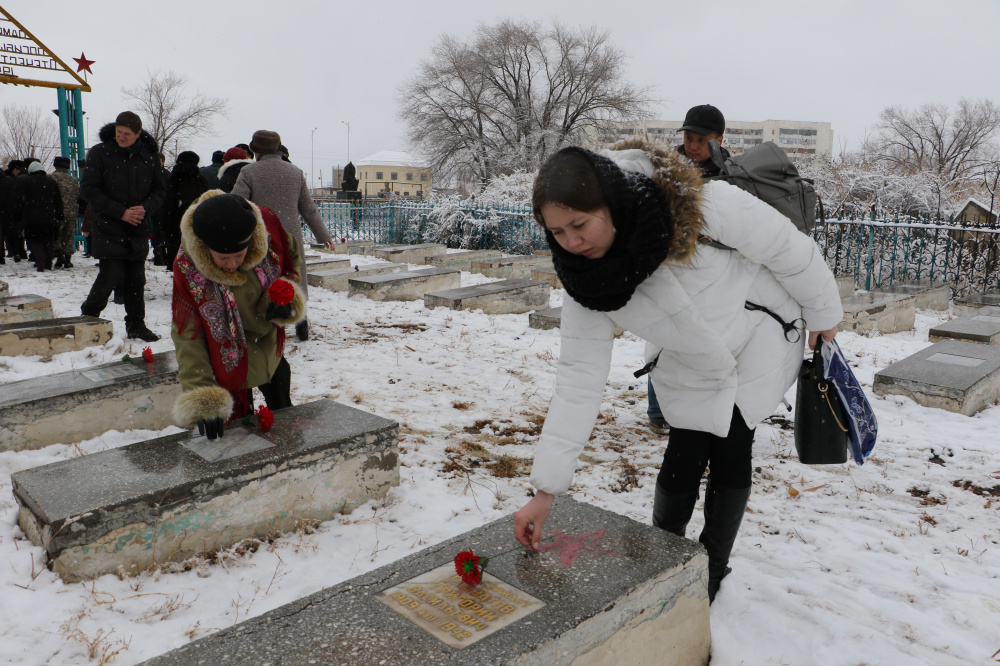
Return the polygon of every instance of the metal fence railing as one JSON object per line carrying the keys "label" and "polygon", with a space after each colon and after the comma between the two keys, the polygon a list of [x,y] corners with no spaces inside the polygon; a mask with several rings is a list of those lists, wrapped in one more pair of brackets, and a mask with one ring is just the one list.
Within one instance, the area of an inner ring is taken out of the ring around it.
{"label": "metal fence railing", "polygon": [[[858,288],[871,289],[911,280],[927,280],[952,284],[956,296],[1000,288],[1000,229],[958,222],[928,222],[863,219],[832,219],[814,227],[813,234],[835,275],[854,275]],[[439,202],[435,203],[386,201],[351,203],[320,201],[317,205],[329,231],[336,240],[371,240],[378,244],[402,244],[428,242],[445,243],[450,247],[468,249],[498,249],[511,254],[523,254],[546,247],[544,234],[535,222],[528,206],[488,207],[465,201]],[[306,226],[304,232],[308,241],[315,241]]]}

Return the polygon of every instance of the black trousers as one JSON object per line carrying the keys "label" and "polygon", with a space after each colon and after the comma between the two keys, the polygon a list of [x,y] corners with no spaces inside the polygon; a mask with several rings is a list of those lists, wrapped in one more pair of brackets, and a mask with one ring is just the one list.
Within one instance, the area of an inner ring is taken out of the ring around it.
{"label": "black trousers", "polygon": [[752,447],[755,430],[748,427],[738,409],[734,408],[728,437],[721,437],[705,432],[671,427],[668,443],[657,480],[657,486],[665,491],[673,493],[698,493],[703,472],[708,467],[712,485],[717,488],[742,489],[752,486]]}
{"label": "black trousers", "polygon": [[27,243],[33,257],[36,268],[39,269],[47,270],[52,268],[56,247],[55,243],[51,241],[46,242],[38,241],[28,241]]}
{"label": "black trousers", "polygon": [[[280,361],[270,381],[257,387],[264,397],[267,407],[273,411],[292,406],[290,395],[290,367],[284,356]],[[242,409],[237,405],[234,410],[231,420],[236,420],[253,412],[253,394],[252,389],[245,389],[241,400],[236,401],[243,404],[245,409],[250,410],[246,413],[239,413]]]}
{"label": "black trousers", "polygon": [[122,283],[125,311],[126,330],[139,326],[144,326],[144,313],[145,259],[141,260],[100,259],[98,275],[87,298],[81,307],[82,314],[88,316],[99,316],[107,305],[109,297],[118,284]]}

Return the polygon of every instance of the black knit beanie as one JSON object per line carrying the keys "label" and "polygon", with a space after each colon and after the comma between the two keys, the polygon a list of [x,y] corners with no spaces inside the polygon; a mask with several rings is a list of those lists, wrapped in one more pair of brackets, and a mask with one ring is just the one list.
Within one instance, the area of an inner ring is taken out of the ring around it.
{"label": "black knit beanie", "polygon": [[193,210],[192,227],[195,235],[211,249],[220,254],[230,254],[239,252],[248,246],[257,223],[257,219],[249,202],[240,196],[233,194],[218,194],[203,201]]}
{"label": "black knit beanie", "polygon": [[142,129],[142,123],[140,117],[132,111],[122,111],[117,117],[115,123],[116,126],[123,126],[138,134]]}

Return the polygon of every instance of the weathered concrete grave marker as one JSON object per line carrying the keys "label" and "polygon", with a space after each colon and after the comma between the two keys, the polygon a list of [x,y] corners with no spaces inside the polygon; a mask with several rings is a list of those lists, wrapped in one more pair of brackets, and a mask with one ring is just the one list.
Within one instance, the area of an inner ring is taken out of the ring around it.
{"label": "weathered concrete grave marker", "polygon": [[547,281],[552,289],[562,289],[562,284],[553,266],[544,266],[546,267],[533,268],[531,271],[531,278],[535,280],[542,280]]}
{"label": "weathered concrete grave marker", "polygon": [[[559,328],[561,325],[561,314],[562,306],[534,312],[529,315],[529,327],[535,329],[546,330]],[[614,336],[619,337],[624,334],[625,329],[615,324],[614,331]]]}
{"label": "weathered concrete grave marker", "polygon": [[971,416],[1000,400],[1000,348],[986,345],[954,340],[943,340],[876,373],[873,384],[873,391],[878,395],[897,394],[909,397],[921,405],[939,408]]}
{"label": "weathered concrete grave marker", "polygon": [[855,277],[850,275],[838,276],[835,279],[840,297],[842,300],[850,297],[855,294]]}
{"label": "weathered concrete grave marker", "polygon": [[349,291],[349,279],[357,277],[366,277],[394,273],[404,270],[406,266],[402,264],[381,263],[359,265],[357,271],[352,267],[311,273],[307,274],[307,281],[310,286],[326,289],[330,291]]}
{"label": "weathered concrete grave marker", "polygon": [[0,281],[0,297],[6,297],[11,295],[9,290],[9,286],[6,282]]}
{"label": "weathered concrete grave marker", "polygon": [[16,323],[49,319],[53,318],[52,304],[49,299],[36,295],[12,296],[0,297],[0,324]]}
{"label": "weathered concrete grave marker", "polygon": [[465,251],[429,256],[425,258],[424,263],[435,267],[453,269],[471,272],[471,263],[474,261],[486,261],[502,258],[502,253],[498,250],[468,250]]}
{"label": "weathered concrete grave marker", "polygon": [[350,296],[362,295],[372,300],[381,301],[409,301],[422,299],[426,292],[457,288],[460,284],[461,272],[456,270],[428,267],[410,271],[403,271],[396,273],[363,277],[352,277],[348,279],[348,291]]}
{"label": "weathered concrete grave marker", "polygon": [[364,248],[374,246],[374,241],[368,240],[362,241],[348,241],[344,243],[336,243],[334,251],[337,254],[365,254]]}
{"label": "weathered concrete grave marker", "polygon": [[915,320],[915,298],[911,295],[898,295],[866,293],[842,299],[844,318],[838,328],[841,330],[859,333],[876,332],[883,334],[888,334],[912,330]]}
{"label": "weathered concrete grave marker", "polygon": [[1000,307],[988,307],[980,309],[973,314],[965,315],[941,324],[930,329],[929,334],[929,341],[936,342],[945,339],[953,339],[988,345],[1000,346]]}
{"label": "weathered concrete grave marker", "polygon": [[534,280],[512,279],[441,291],[429,292],[424,295],[424,303],[426,308],[445,307],[455,310],[481,310],[486,314],[517,314],[548,307],[550,290],[547,282]]}
{"label": "weathered concrete grave marker", "polygon": [[427,257],[444,255],[447,249],[446,244],[417,244],[415,245],[404,245],[396,247],[377,250],[374,255],[380,259],[397,263],[414,264],[424,264]]}
{"label": "weathered concrete grave marker", "polygon": [[877,288],[870,291],[874,294],[901,295],[913,295],[916,309],[941,311],[949,309],[952,291],[949,284],[941,282],[932,282],[928,280],[917,280]]}
{"label": "weathered concrete grave marker", "polygon": [[307,273],[311,273],[329,270],[345,269],[351,267],[351,261],[347,258],[332,258],[332,254],[326,257],[308,258],[305,261],[305,268]]}
{"label": "weathered concrete grave marker", "polygon": [[[707,556],[697,543],[601,509],[560,496],[548,520],[540,552],[517,549],[511,515],[340,584],[198,640],[147,662],[148,666],[194,666],[200,664],[257,664],[446,665],[489,664],[494,666],[520,664],[595,666],[599,664],[642,665],[681,664],[695,666],[708,663],[711,642],[707,585]],[[458,552],[471,548],[477,556],[491,557],[481,585],[471,586],[460,582],[453,561]]]}
{"label": "weathered concrete grave marker", "polygon": [[28,356],[39,355],[48,358],[58,353],[83,349],[92,346],[104,344],[111,339],[113,326],[111,321],[95,317],[77,316],[7,324],[0,324],[0,356]]}
{"label": "weathered concrete grave marker", "polygon": [[269,432],[260,432],[252,415],[227,430],[223,441],[210,441],[193,431],[176,434],[17,472],[12,477],[13,492],[19,505],[19,525],[35,545],[45,549],[49,566],[69,583],[109,573],[142,571],[153,564],[207,555],[246,539],[292,530],[303,521],[327,521],[385,493],[399,482],[398,423],[326,399],[274,412],[274,425]]}
{"label": "weathered concrete grave marker", "polygon": [[984,293],[972,294],[954,298],[954,306],[953,310],[957,315],[971,314],[984,307],[990,306],[995,307],[1000,307],[1000,290],[992,290]]}
{"label": "weathered concrete grave marker", "polygon": [[487,277],[503,279],[520,278],[531,279],[531,271],[536,268],[552,266],[552,258],[547,255],[524,255],[522,256],[511,256],[498,259],[482,261],[475,261],[471,263],[471,272],[479,273]]}
{"label": "weathered concrete grave marker", "polygon": [[41,448],[56,443],[73,443],[92,438],[110,430],[126,431],[134,428],[159,430],[173,424],[172,405],[182,389],[177,382],[177,365],[174,350],[155,354],[152,364],[139,358],[14,382],[0,386],[0,450],[20,450]]}

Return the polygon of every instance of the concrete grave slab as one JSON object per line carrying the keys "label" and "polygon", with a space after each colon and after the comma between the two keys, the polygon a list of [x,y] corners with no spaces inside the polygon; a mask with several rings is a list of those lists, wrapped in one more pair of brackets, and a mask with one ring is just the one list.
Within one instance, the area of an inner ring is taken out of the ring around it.
{"label": "concrete grave slab", "polygon": [[896,295],[872,293],[864,293],[841,300],[845,316],[839,326],[839,330],[860,333],[878,332],[882,334],[889,334],[908,330],[912,330],[915,320],[915,298],[911,295]]}
{"label": "concrete grave slab", "polygon": [[953,312],[958,315],[971,314],[986,306],[1000,307],[1000,290],[991,290],[984,293],[972,294],[954,298]]}
{"label": "concrete grave slab", "polygon": [[12,295],[10,293],[9,286],[6,282],[0,281],[0,297],[4,297]]}
{"label": "concrete grave slab", "polygon": [[306,274],[309,286],[322,288],[332,291],[348,291],[349,286],[348,281],[352,278],[388,274],[398,272],[406,268],[405,264],[378,263],[359,266],[357,271],[352,268],[337,269]]}
{"label": "concrete grave slab", "polygon": [[498,259],[483,261],[475,261],[471,263],[471,272],[482,274],[487,277],[503,279],[518,278],[530,279],[532,270],[536,268],[547,267],[552,265],[551,257],[544,255],[525,255],[521,256],[511,256]]}
{"label": "concrete grave slab", "polygon": [[367,240],[365,241],[350,241],[343,243],[336,243],[334,251],[337,254],[364,254],[364,248],[374,246],[374,241]]}
{"label": "concrete grave slab", "polygon": [[53,319],[51,300],[38,295],[21,295],[15,296],[0,297],[0,324],[26,322]]}
{"label": "concrete grave slab", "polygon": [[350,268],[351,264],[350,258],[334,258],[331,254],[326,257],[310,259],[306,259],[305,263],[305,267],[307,274],[317,272]]}
{"label": "concrete grave slab", "polygon": [[425,264],[426,257],[444,255],[447,249],[447,245],[443,244],[417,244],[415,245],[406,245],[393,248],[388,248],[376,251],[375,256],[380,259],[397,263],[414,264]]}
{"label": "concrete grave slab", "polygon": [[855,277],[850,275],[845,276],[838,276],[834,278],[836,282],[840,298],[843,299],[851,297],[855,294]]}
{"label": "concrete grave slab", "polygon": [[141,358],[114,362],[0,385],[0,451],[16,451],[41,448],[56,443],[74,443],[95,437],[110,430],[127,431],[135,428],[159,430],[173,424],[172,406],[182,390],[177,381],[177,366],[175,354],[173,350],[155,354],[153,363],[147,363]]}
{"label": "concrete grave slab", "polygon": [[312,251],[325,254],[335,254],[336,250],[329,249],[326,245],[317,243],[310,243],[308,248]]}
{"label": "concrete grave slab", "polygon": [[39,355],[46,358],[58,353],[77,350],[106,343],[112,338],[113,326],[111,321],[96,317],[78,316],[8,324],[0,324],[0,356],[28,356]]}
{"label": "concrete grave slab", "polygon": [[361,253],[366,256],[376,256],[380,251],[397,248],[408,247],[407,245],[399,244],[373,245],[367,245],[360,247]]}
{"label": "concrete grave slab", "polygon": [[873,389],[878,395],[897,394],[909,397],[921,405],[938,408],[971,416],[1000,400],[1000,348],[986,345],[954,340],[943,340],[876,373],[874,378]]}
{"label": "concrete grave slab", "polygon": [[913,295],[916,309],[941,311],[949,309],[952,291],[950,284],[939,282],[932,282],[927,280],[905,282],[893,285],[872,289],[871,293],[877,293],[891,295]]}
{"label": "concrete grave slab", "polygon": [[461,272],[456,270],[427,267],[418,270],[366,277],[353,277],[348,280],[350,296],[361,295],[375,301],[409,301],[422,299],[427,292],[458,288],[460,284]]}
{"label": "concrete grave slab", "polygon": [[561,289],[562,287],[561,282],[554,268],[548,266],[544,267],[531,269],[531,279],[536,280],[542,280],[548,282],[548,283],[552,289]]}
{"label": "concrete grave slab", "polygon": [[547,248],[543,249],[536,249],[532,250],[531,254],[534,255],[547,256],[551,257],[551,250]]}
{"label": "concrete grave slab", "polygon": [[[708,664],[711,643],[707,581],[707,557],[699,544],[607,511],[558,496],[546,525],[541,551],[514,550],[513,514],[362,575],[198,640],[146,662],[147,666],[194,666],[200,664],[346,664],[366,666],[385,664],[440,666],[536,664],[550,666]],[[454,569],[453,557],[470,547],[476,555],[491,558],[481,584],[474,587],[461,583]]]}
{"label": "concrete grave slab", "polygon": [[176,434],[17,472],[12,477],[13,492],[19,505],[19,524],[33,543],[45,549],[49,565],[66,582],[83,580],[108,573],[141,571],[154,564],[202,556],[227,548],[242,540],[292,530],[303,521],[327,521],[385,493],[399,482],[398,423],[325,399],[276,411],[270,432],[259,431],[252,415],[227,430],[222,446],[197,435],[197,431]]}
{"label": "concrete grave slab", "polygon": [[425,264],[441,268],[446,268],[465,271],[471,271],[471,262],[476,261],[486,261],[502,258],[502,252],[498,250],[471,250],[431,256],[425,258]]}
{"label": "concrete grave slab", "polygon": [[455,310],[481,310],[486,314],[514,314],[528,312],[548,307],[550,287],[545,281],[512,279],[449,290],[425,293],[424,302],[426,308],[445,307]]}
{"label": "concrete grave slab", "polygon": [[[559,328],[561,324],[561,307],[556,307],[532,313],[529,316],[529,327],[537,329],[546,330]],[[619,337],[624,334],[625,329],[615,324],[614,333],[614,337]]]}
{"label": "concrete grave slab", "polygon": [[965,315],[931,328],[929,332],[929,341],[934,342],[947,339],[963,340],[969,342],[996,346],[1000,346],[1000,307],[984,307],[972,314]]}

